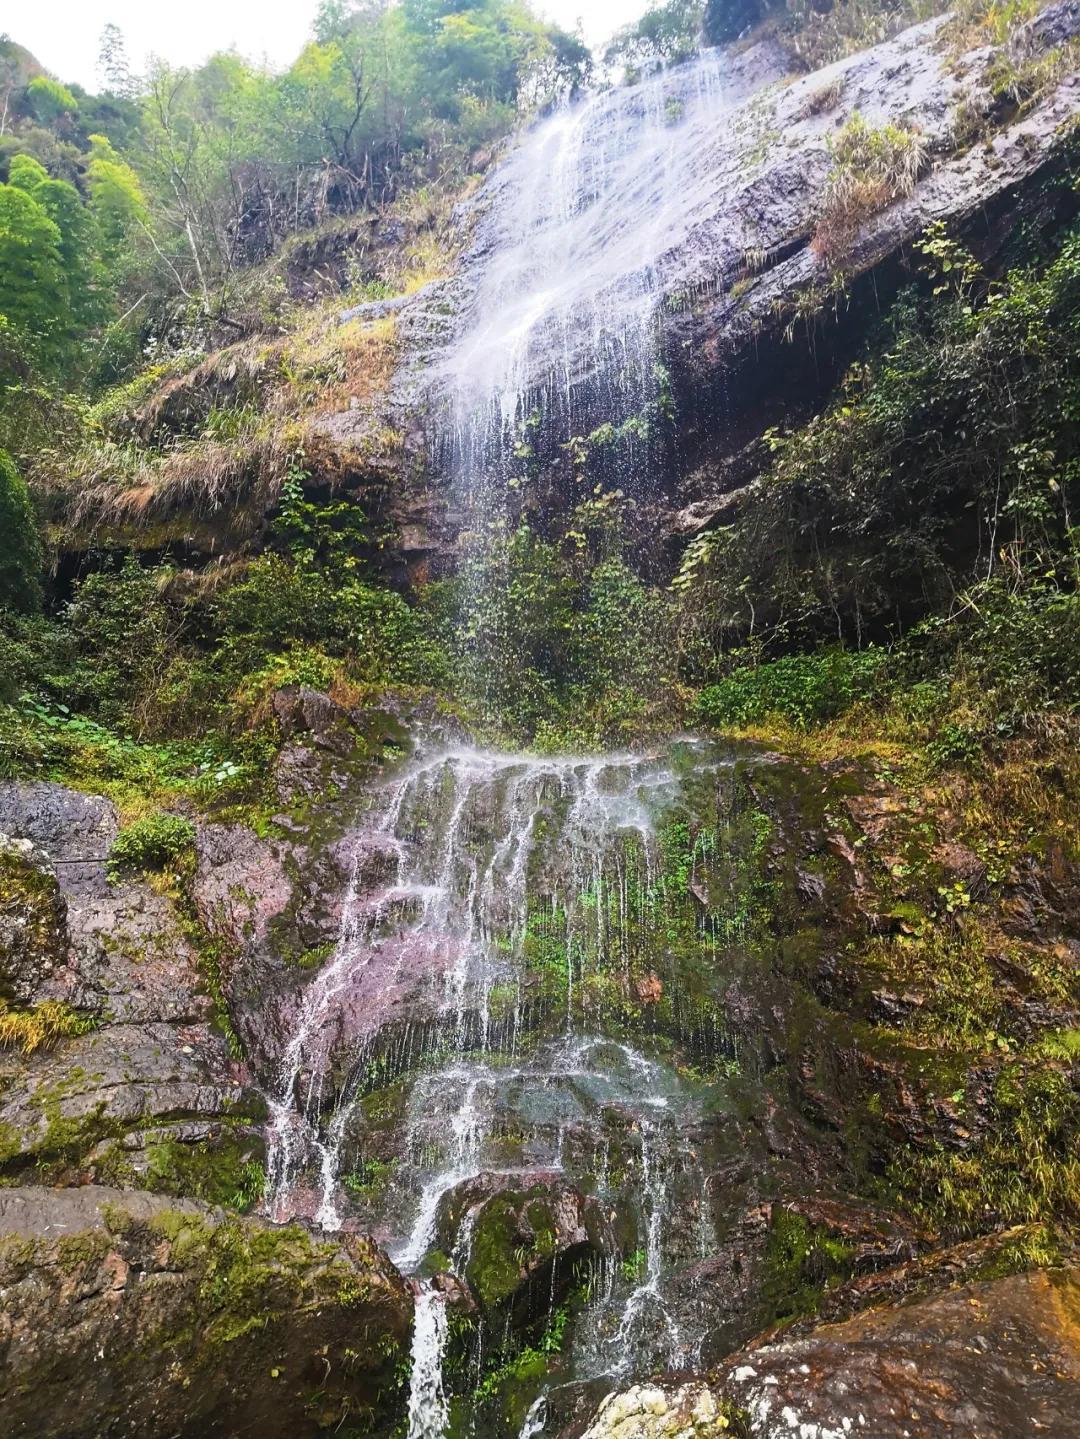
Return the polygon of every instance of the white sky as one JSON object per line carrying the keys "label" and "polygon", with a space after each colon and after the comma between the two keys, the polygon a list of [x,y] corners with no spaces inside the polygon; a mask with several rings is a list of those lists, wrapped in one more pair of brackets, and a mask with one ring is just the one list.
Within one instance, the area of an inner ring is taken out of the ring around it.
{"label": "white sky", "polygon": [[[124,33],[131,67],[140,71],[149,53],[157,54],[175,64],[195,64],[214,51],[233,48],[252,58],[265,58],[276,68],[290,63],[306,39],[319,0],[35,0],[0,0],[0,30],[31,51],[46,68],[65,81],[75,81],[91,92],[100,87],[97,63],[101,31],[106,23],[116,23]],[[580,18],[590,43],[601,41],[645,10],[648,0],[537,0],[536,9],[571,30]]]}

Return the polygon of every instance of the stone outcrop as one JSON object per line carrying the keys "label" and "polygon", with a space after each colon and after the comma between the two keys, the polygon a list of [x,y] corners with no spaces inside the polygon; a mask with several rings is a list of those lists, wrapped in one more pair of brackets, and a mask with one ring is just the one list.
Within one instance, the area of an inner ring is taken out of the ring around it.
{"label": "stone outcrop", "polygon": [[[1006,98],[999,82],[1002,67],[1023,67],[1072,42],[1080,31],[1077,0],[1056,0],[1005,47],[963,48],[947,17],[937,17],[811,74],[790,74],[790,60],[774,40],[725,58],[722,82],[726,104],[698,155],[696,176],[709,175],[691,224],[653,259],[658,348],[668,369],[679,422],[679,455],[671,457],[658,524],[678,544],[714,520],[753,478],[761,460],[754,443],[770,424],[792,424],[822,401],[865,340],[864,314],[881,310],[900,287],[916,278],[910,248],[929,223],[942,220],[992,266],[1001,263],[1018,224],[1051,230],[1077,208],[1065,157],[1072,125],[1080,109],[1080,78],[1068,73],[1030,106],[1019,108]],[[485,275],[533,178],[503,163],[460,213],[465,249],[455,276],[419,295],[396,314],[403,349],[394,390],[400,422],[421,465],[425,435],[407,419],[424,407],[439,411],[442,372],[461,333],[476,323]],[[867,213],[842,254],[823,258],[815,241],[837,133],[856,115],[871,126],[898,125],[919,133],[927,159],[912,190]],[[520,358],[522,391],[542,393],[546,425],[529,441],[552,474],[565,464],[563,440],[625,417],[612,414],[609,389],[596,381],[597,354],[590,326],[553,325]],[[429,490],[414,520],[403,512],[415,554],[442,555],[456,519],[446,506],[432,508]],[[556,414],[564,396],[572,421]],[[609,305],[617,312],[623,297],[615,291]]]}
{"label": "stone outcrop", "polygon": [[756,1439],[842,1439],[863,1434],[869,1439],[939,1439],[1019,1439],[1020,1435],[1043,1433],[1066,1437],[1080,1434],[1075,1398],[1080,1377],[1080,1272],[1028,1273],[964,1286],[908,1306],[861,1315],[844,1323],[818,1328],[802,1339],[764,1343],[736,1353],[708,1377],[676,1384],[637,1386],[607,1397],[584,1432],[584,1439],[712,1439],[721,1432]]}
{"label": "stone outcrop", "polygon": [[105,1434],[159,1435],[164,1439],[230,1439],[239,1433],[315,1435],[332,1428],[382,1434],[398,1419],[402,1400],[394,1367],[407,1356],[413,1301],[405,1282],[370,1241],[358,1238],[318,1239],[299,1226],[277,1229],[194,1204],[91,1186],[75,1190],[0,1189],[0,1410],[9,1439],[98,1439]]}
{"label": "stone outcrop", "polygon": [[[169,898],[142,878],[109,879],[105,861],[120,824],[111,802],[46,782],[0,785],[0,829],[23,843],[5,853],[8,919],[0,943],[10,996],[24,1006],[51,1000],[67,1006],[84,1031],[26,1056],[0,1049],[0,1160],[6,1173],[17,1174],[36,1166],[51,1178],[131,1177],[156,1167],[165,1176],[182,1157],[227,1151],[229,1174],[261,1153],[260,1125],[265,1106],[232,1056],[220,1026],[197,939]],[[10,870],[14,861],[21,867],[18,887]]]}
{"label": "stone outcrop", "polygon": [[604,1401],[581,1439],[716,1439],[732,1431],[731,1420],[708,1386],[698,1381],[670,1388],[653,1385],[639,1385],[625,1391],[611,1394]]}
{"label": "stone outcrop", "polygon": [[448,1250],[464,1251],[464,1276],[488,1318],[505,1313],[520,1327],[551,1310],[573,1282],[605,1255],[615,1254],[616,1246],[603,1206],[553,1175],[536,1174],[523,1186],[521,1176],[482,1174],[460,1185],[446,1197],[440,1212],[437,1233]]}
{"label": "stone outcrop", "polygon": [[751,1439],[797,1439],[811,1431],[821,1439],[864,1433],[877,1439],[901,1439],[918,1434],[964,1439],[974,1434],[996,1439],[1039,1433],[1067,1436],[1080,1434],[1075,1398],[1080,1382],[1080,1276],[1076,1272],[1027,1274],[963,1287],[911,1306],[867,1313],[840,1325],[823,1327],[806,1339],[776,1344],[731,1357],[713,1379],[713,1388],[745,1413],[745,1431]]}

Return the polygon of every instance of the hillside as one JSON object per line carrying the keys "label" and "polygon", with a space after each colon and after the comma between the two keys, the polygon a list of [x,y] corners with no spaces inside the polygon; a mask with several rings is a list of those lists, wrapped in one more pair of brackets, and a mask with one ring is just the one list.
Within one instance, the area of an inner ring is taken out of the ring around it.
{"label": "hillside", "polygon": [[11,39],[0,41],[0,988],[0,1400],[14,1436],[376,1434],[411,1439],[606,1439],[1080,1435],[1075,1409],[1080,1198],[1080,92],[1078,0],[999,7],[969,0],[949,13],[849,0],[814,8],[669,0],[624,29],[602,57],[514,0],[323,6],[309,45],[281,75],[220,54],[199,68],[132,75],[115,32],[103,95],[63,85]]}

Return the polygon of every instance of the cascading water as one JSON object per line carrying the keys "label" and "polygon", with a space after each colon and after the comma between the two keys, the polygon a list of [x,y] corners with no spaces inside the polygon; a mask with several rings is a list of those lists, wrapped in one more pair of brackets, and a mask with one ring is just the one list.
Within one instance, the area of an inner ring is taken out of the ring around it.
{"label": "cascading water", "polygon": [[[563,1386],[614,1382],[632,1370],[680,1366],[695,1355],[668,1288],[669,1274],[700,1259],[709,1247],[701,1148],[688,1138],[703,1124],[699,1095],[665,1056],[683,1044],[716,1058],[718,995],[707,992],[719,936],[739,922],[714,904],[699,872],[712,852],[680,809],[687,775],[705,788],[708,830],[730,762],[689,741],[655,754],[546,759],[461,748],[415,757],[385,791],[377,814],[356,840],[354,870],[334,954],[310,986],[282,1062],[269,1125],[270,1213],[280,1220],[306,1207],[327,1230],[348,1221],[374,1230],[406,1273],[449,1269],[476,1288],[491,1249],[486,1206],[505,1194],[576,1193],[602,1237],[575,1235],[572,1261],[555,1256],[532,1272],[525,1303],[533,1333],[562,1334],[566,1286],[577,1285],[570,1356],[562,1361]],[[538,125],[498,171],[484,224],[484,259],[439,381],[449,402],[449,465],[473,541],[504,512],[507,465],[532,406],[554,407],[569,439],[582,386],[614,424],[643,412],[661,386],[652,328],[666,249],[691,231],[708,199],[696,152],[717,142],[715,120],[724,105],[720,60],[710,57],[561,111]],[[418,1278],[408,1439],[437,1439],[448,1425],[446,1292]],[[544,1381],[518,1423],[523,1439],[535,1439],[550,1421],[556,1388]],[[506,1353],[512,1312],[481,1294],[493,1354]]]}
{"label": "cascading water", "polygon": [[[590,758],[541,758],[462,749],[416,758],[385,790],[380,816],[360,834],[337,950],[310,988],[284,1061],[270,1126],[271,1213],[283,1220],[308,1200],[323,1227],[338,1228],[344,1216],[375,1230],[403,1271],[417,1273],[435,1263],[471,1277],[475,1226],[489,1196],[535,1183],[578,1186],[624,1214],[632,1239],[628,1259],[597,1252],[591,1298],[577,1322],[575,1382],[623,1376],[635,1365],[669,1367],[688,1362],[693,1350],[669,1303],[664,1281],[674,1262],[698,1255],[682,1234],[672,1250],[672,1215],[687,1212],[704,1186],[700,1160],[687,1136],[701,1120],[697,1098],[674,1069],[643,1051],[642,1017],[688,1034],[694,995],[677,971],[666,974],[656,948],[682,914],[705,966],[715,953],[715,930],[693,898],[701,847],[678,817],[688,776],[702,786],[714,813],[717,789],[730,781],[731,760],[690,740],[661,753]],[[423,1285],[412,1419],[416,1435],[432,1439],[442,1391],[430,1368],[445,1341],[444,1298]],[[408,1092],[392,1123],[394,1191],[366,1209],[351,1180],[378,1138],[366,1096],[397,1084]],[[396,1027],[389,999],[397,994],[407,1020]],[[671,847],[682,847],[673,879]],[[539,1434],[540,1407],[529,1422]]]}
{"label": "cascading water", "polygon": [[483,263],[464,319],[463,332],[445,360],[443,375],[457,429],[475,436],[496,421],[496,443],[536,405],[566,399],[565,423],[574,425],[574,389],[587,382],[593,403],[614,424],[639,411],[656,390],[654,312],[664,293],[664,259],[712,210],[716,178],[707,155],[725,140],[716,122],[726,108],[723,56],[708,51],[692,63],[658,73],[642,83],[598,94],[539,123],[498,169],[482,226]]}

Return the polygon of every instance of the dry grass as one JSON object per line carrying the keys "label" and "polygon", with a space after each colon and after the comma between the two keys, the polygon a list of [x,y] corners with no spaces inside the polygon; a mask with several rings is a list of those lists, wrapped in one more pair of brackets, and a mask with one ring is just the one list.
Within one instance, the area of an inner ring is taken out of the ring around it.
{"label": "dry grass", "polygon": [[[338,324],[338,305],[325,303],[306,314],[304,324],[292,334],[272,340],[245,340],[207,358],[182,377],[170,376],[126,415],[112,410],[108,425],[91,426],[61,466],[50,456],[50,471],[36,477],[62,530],[84,537],[103,531],[144,532],[172,521],[227,523],[230,536],[248,535],[276,502],[284,477],[293,462],[334,476],[341,465],[325,423],[327,416],[347,416],[353,453],[386,459],[396,453],[401,439],[389,423],[386,400],[398,357],[395,319]],[[371,444],[355,444],[366,434]]]}
{"label": "dry grass", "polygon": [[231,442],[197,441],[148,457],[130,483],[118,483],[116,474],[101,469],[104,457],[99,450],[92,458],[98,474],[81,476],[84,482],[67,490],[62,512],[62,524],[76,532],[153,526],[181,514],[206,521],[225,510],[263,513],[276,500],[288,463],[288,452],[278,433],[271,429]]}
{"label": "dry grass", "polygon": [[52,1047],[62,1039],[85,1033],[92,1026],[90,1021],[78,1015],[65,1004],[59,1001],[47,1000],[27,1010],[12,1009],[6,1001],[0,1000],[0,1048],[17,1048],[26,1056],[40,1049]]}
{"label": "dry grass", "polygon": [[820,87],[808,96],[793,117],[797,122],[831,112],[837,107],[842,97],[844,85],[842,77],[838,77],[832,81]]}
{"label": "dry grass", "polygon": [[911,194],[928,161],[928,144],[922,133],[892,124],[873,128],[855,111],[831,144],[834,166],[829,176],[811,244],[816,255],[835,270],[851,252],[859,232],[867,220],[897,199]]}

